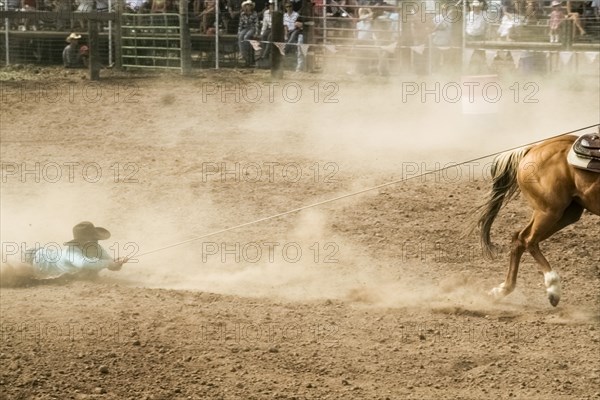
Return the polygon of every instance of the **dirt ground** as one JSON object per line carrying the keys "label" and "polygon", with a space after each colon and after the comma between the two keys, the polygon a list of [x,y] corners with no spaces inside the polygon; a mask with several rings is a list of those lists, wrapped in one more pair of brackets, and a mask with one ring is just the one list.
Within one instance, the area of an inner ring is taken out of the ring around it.
{"label": "dirt ground", "polygon": [[[105,72],[99,84],[87,82],[82,72],[60,70],[10,71],[2,71],[1,155],[2,159],[1,224],[3,258],[25,247],[63,245],[75,224],[86,219],[113,232],[103,246],[118,256],[132,256],[121,272],[103,271],[97,280],[60,282],[1,289],[0,395],[10,399],[600,399],[600,218],[589,213],[544,243],[542,249],[563,280],[563,297],[556,309],[546,300],[542,277],[529,254],[524,256],[515,293],[496,303],[485,293],[503,280],[507,269],[509,236],[527,222],[530,211],[520,196],[502,210],[491,232],[500,249],[495,260],[483,259],[476,234],[464,234],[489,186],[489,158],[480,157],[599,122],[598,76],[538,78],[505,75],[496,82],[503,92],[498,102],[477,103],[491,114],[465,114],[475,106],[456,99],[448,90],[462,86],[461,78],[368,78],[297,74],[275,83],[266,72],[197,72],[190,79],[171,74],[124,74]],[[265,218],[337,197],[343,198],[272,219]],[[351,196],[344,195],[406,178],[412,179]],[[430,95],[408,95],[416,89],[430,89]],[[444,172],[416,176],[445,166]]]}

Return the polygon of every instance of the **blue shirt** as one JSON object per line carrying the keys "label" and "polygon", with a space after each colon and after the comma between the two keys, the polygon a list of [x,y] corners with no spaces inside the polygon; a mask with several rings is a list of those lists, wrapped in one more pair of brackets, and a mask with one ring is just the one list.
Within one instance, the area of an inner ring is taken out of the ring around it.
{"label": "blue shirt", "polygon": [[76,245],[54,246],[46,246],[35,251],[30,262],[34,266],[36,277],[43,278],[51,278],[60,276],[66,274],[74,274],[86,271],[99,271],[105,268],[111,267],[116,265],[109,253],[98,244],[94,243],[89,243],[82,248]]}

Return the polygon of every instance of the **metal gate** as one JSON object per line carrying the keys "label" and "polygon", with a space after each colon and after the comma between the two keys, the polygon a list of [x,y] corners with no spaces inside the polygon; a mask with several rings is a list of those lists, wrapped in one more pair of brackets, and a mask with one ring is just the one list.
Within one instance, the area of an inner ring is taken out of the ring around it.
{"label": "metal gate", "polygon": [[182,69],[180,23],[180,16],[176,14],[122,14],[121,21],[121,36],[122,66],[130,68],[176,69]]}

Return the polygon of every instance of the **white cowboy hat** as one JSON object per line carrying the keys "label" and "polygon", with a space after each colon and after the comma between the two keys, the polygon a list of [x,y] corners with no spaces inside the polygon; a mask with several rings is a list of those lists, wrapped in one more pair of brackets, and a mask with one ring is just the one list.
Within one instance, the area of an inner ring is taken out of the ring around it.
{"label": "white cowboy hat", "polygon": [[556,6],[560,6],[561,4],[561,2],[557,0],[553,0],[555,1],[552,1],[551,5],[552,7]]}
{"label": "white cowboy hat", "polygon": [[474,0],[471,2],[471,6],[474,7],[481,7],[482,5],[480,1],[478,0]]}
{"label": "white cowboy hat", "polygon": [[254,6],[254,2],[253,2],[250,0],[246,0],[242,2],[241,6],[243,7],[247,5],[251,5]]}
{"label": "white cowboy hat", "polygon": [[372,10],[369,8],[359,8],[358,12],[360,21],[361,20],[368,19],[372,19],[373,15]]}
{"label": "white cowboy hat", "polygon": [[81,35],[75,33],[71,33],[66,39],[66,42],[70,43],[72,39],[73,40],[77,40],[81,39]]}

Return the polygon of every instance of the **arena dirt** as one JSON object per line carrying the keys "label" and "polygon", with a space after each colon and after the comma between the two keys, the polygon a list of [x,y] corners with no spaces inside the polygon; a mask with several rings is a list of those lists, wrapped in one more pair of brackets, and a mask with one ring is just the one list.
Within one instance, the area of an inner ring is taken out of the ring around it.
{"label": "arena dirt", "polygon": [[[267,73],[203,72],[186,79],[175,75],[126,75],[107,72],[99,84],[89,84],[81,72],[39,71],[2,82],[1,154],[2,158],[1,229],[3,243],[59,244],[71,238],[71,226],[85,219],[112,230],[105,248],[136,259],[117,273],[103,272],[98,280],[1,289],[2,326],[0,388],[3,398],[212,399],[549,399],[600,399],[600,254],[598,217],[585,213],[581,221],[544,242],[543,250],[562,278],[564,294],[557,309],[550,306],[533,259],[525,254],[515,292],[501,302],[492,302],[485,293],[504,279],[510,237],[530,216],[524,200],[518,197],[502,211],[491,233],[500,250],[496,260],[483,260],[476,235],[463,236],[488,187],[489,157],[456,168],[451,165],[595,123],[599,106],[597,80],[536,79],[514,76],[499,79],[503,92],[494,114],[464,115],[462,103],[433,95],[404,97],[410,85],[424,83],[416,78],[366,78],[297,74],[275,85]],[[155,250],[258,219],[407,177],[412,179],[279,218],[271,219],[162,250]],[[515,81],[523,94],[527,83],[536,85],[535,102],[515,101]],[[450,169],[414,179],[415,175],[442,167]],[[462,80],[440,77],[441,85]],[[425,83],[435,90],[434,77]]]}

